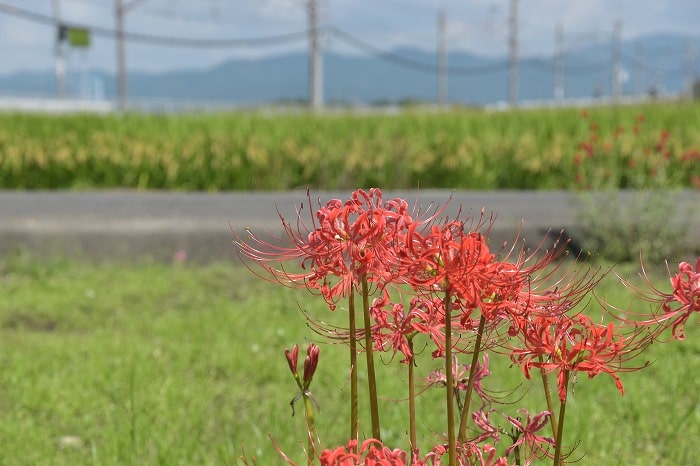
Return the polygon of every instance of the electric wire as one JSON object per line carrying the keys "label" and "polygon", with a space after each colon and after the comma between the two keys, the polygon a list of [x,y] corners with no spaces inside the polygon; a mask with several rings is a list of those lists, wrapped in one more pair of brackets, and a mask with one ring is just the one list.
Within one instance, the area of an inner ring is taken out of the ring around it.
{"label": "electric wire", "polygon": [[[389,52],[381,49],[338,28],[334,26],[329,26],[325,28],[336,38],[357,49],[377,58],[418,71],[433,73],[438,69],[438,63],[430,63],[409,58],[393,52]],[[467,75],[488,74],[498,72],[507,68],[507,61],[503,60],[492,64],[471,67],[455,66],[448,66],[445,72],[449,75]]]}
{"label": "electric wire", "polygon": [[[219,48],[269,46],[299,41],[308,37],[309,31],[302,31],[270,36],[247,38],[212,39],[206,38],[187,38],[163,36],[148,34],[123,31],[123,40],[173,47],[204,48]],[[52,16],[25,9],[4,3],[0,3],[0,12],[38,23],[54,26],[56,21]],[[119,33],[116,29],[97,26],[74,23],[66,21],[60,21],[63,26],[85,29],[98,36],[113,38],[118,37]]]}

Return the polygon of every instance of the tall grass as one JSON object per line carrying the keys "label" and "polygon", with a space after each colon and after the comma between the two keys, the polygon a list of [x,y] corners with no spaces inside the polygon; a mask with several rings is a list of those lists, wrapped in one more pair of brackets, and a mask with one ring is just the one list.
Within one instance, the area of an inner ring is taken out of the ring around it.
{"label": "tall grass", "polygon": [[[465,110],[434,114],[408,112],[397,116],[367,115],[268,115],[245,113],[210,115],[91,115],[49,116],[22,114],[0,114],[0,187],[24,189],[53,188],[114,188],[198,190],[277,190],[309,186],[319,189],[346,189],[381,185],[384,189],[409,188],[518,189],[572,189],[582,187],[581,177],[614,187],[643,188],[653,179],[656,188],[687,188],[700,183],[700,104],[681,103],[589,109],[584,117],[578,109],[525,110],[499,113]],[[584,171],[579,162],[583,145],[596,136],[600,161],[594,170]],[[646,153],[641,148],[654,146],[667,131],[666,151]],[[663,164],[663,173],[652,173],[649,169]],[[642,134],[634,134],[634,127],[641,127]]]}

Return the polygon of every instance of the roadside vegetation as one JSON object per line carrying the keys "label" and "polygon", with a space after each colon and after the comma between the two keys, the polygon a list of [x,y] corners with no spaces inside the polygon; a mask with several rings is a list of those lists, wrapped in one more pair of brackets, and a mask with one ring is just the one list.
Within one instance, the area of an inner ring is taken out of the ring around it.
{"label": "roadside vegetation", "polygon": [[310,186],[316,189],[399,188],[504,189],[689,188],[700,187],[700,104],[678,103],[609,108],[525,110],[489,113],[477,110],[460,110],[442,113],[408,112],[397,115],[354,115],[264,114],[242,113],[207,115],[90,115],[50,116],[27,114],[0,114],[0,187],[6,189],[71,189],[116,188],[218,191],[235,190],[280,190]]}

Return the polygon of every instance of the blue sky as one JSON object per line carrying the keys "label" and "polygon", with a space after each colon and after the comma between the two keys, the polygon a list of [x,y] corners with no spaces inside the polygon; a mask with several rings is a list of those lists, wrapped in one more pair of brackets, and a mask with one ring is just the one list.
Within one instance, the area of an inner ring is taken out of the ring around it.
{"label": "blue sky", "polygon": [[[447,18],[447,44],[450,51],[462,50],[487,55],[503,55],[507,53],[509,0],[318,0],[321,24],[336,27],[378,48],[388,50],[398,47],[413,47],[434,52],[437,40],[437,12],[444,8]],[[622,21],[622,39],[632,39],[647,34],[665,32],[697,37],[700,20],[700,0],[521,0],[519,8],[520,55],[552,55],[554,48],[555,26],[562,24],[566,49],[610,40],[615,20]],[[207,39],[253,38],[305,31],[307,27],[306,0],[122,0],[126,3],[136,2],[125,18],[125,31],[167,37]],[[57,1],[62,19],[70,23],[113,29],[115,0],[0,0],[0,67],[0,75],[20,70],[48,70],[54,67],[53,49],[54,29],[49,25],[11,15],[1,9],[2,5],[10,5],[48,16],[53,14],[53,2]],[[232,58],[255,58],[295,50],[306,51],[306,40],[298,40],[282,45],[256,47],[200,48],[167,47],[130,41],[126,45],[127,69],[152,72],[188,68],[207,68]],[[71,50],[68,55],[69,65],[112,71],[115,67],[115,42],[110,36],[93,36],[92,46],[85,51]],[[363,53],[332,36],[324,36],[324,49],[338,53]]]}

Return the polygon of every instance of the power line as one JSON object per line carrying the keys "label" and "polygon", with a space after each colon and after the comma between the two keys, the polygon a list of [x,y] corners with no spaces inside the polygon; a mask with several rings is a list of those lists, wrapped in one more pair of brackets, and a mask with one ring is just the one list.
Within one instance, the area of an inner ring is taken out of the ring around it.
{"label": "power line", "polygon": [[[254,47],[275,45],[300,41],[308,37],[309,31],[299,31],[290,33],[268,36],[249,38],[232,38],[222,39],[200,38],[187,38],[128,32],[123,33],[125,41],[137,42],[170,47],[209,48]],[[0,3],[0,12],[37,23],[54,26],[54,20],[52,16],[25,9],[4,3]],[[115,38],[118,34],[115,29],[85,24],[63,21],[64,26],[87,29],[94,35],[111,38]]]}
{"label": "power line", "polygon": [[[409,58],[393,52],[388,52],[358,38],[334,26],[330,26],[326,29],[335,37],[361,51],[376,58],[418,71],[435,74],[438,65]],[[446,68],[447,75],[467,75],[488,74],[501,71],[506,67],[506,61],[500,61],[493,64],[471,67],[464,67],[450,66]]]}

